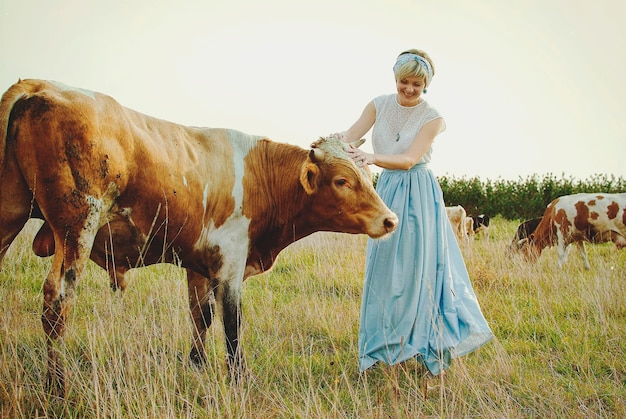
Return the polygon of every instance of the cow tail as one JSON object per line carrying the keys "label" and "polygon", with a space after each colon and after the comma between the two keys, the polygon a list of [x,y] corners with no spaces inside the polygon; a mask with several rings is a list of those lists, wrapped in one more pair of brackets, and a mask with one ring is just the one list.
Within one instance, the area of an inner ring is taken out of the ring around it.
{"label": "cow tail", "polygon": [[[0,167],[4,166],[6,152],[9,123],[10,114],[15,104],[29,93],[28,84],[18,80],[18,82],[12,85],[2,96],[0,100]],[[0,177],[2,173],[0,169]]]}

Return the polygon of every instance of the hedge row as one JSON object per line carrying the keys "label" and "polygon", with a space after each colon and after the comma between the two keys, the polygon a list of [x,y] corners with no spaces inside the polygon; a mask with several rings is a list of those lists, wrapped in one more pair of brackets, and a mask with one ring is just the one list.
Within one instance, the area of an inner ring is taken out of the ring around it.
{"label": "hedge row", "polygon": [[478,177],[470,178],[463,177],[459,178],[443,176],[438,178],[444,194],[446,205],[462,205],[470,215],[486,214],[490,216],[500,215],[509,220],[519,219],[524,220],[542,216],[547,205],[557,197],[583,192],[626,193],[626,182],[624,178],[611,175],[596,174],[585,180],[579,180],[563,175],[559,178],[552,174],[548,174],[541,178],[535,174],[524,179],[520,178],[516,181],[498,179],[494,181],[489,180],[483,181]]}

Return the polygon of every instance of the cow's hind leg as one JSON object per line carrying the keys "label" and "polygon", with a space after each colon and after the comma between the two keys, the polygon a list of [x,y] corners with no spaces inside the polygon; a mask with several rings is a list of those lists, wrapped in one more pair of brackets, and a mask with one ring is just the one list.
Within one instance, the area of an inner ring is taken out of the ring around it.
{"label": "cow's hind leg", "polygon": [[12,151],[10,149],[7,153],[3,168],[0,174],[0,265],[10,246],[28,220],[32,209],[33,201],[32,194],[25,183],[16,165]]}
{"label": "cow's hind leg", "polygon": [[25,221],[18,220],[10,224],[1,224],[4,222],[0,220],[0,266],[10,246],[21,230],[25,226]]}
{"label": "cow's hind leg", "polygon": [[196,365],[200,365],[205,364],[207,358],[205,344],[206,332],[212,323],[215,311],[214,285],[213,282],[205,277],[190,270],[187,270],[188,287],[190,312],[193,323],[193,345],[189,356],[192,362]]}
{"label": "cow's hind leg", "polygon": [[42,325],[47,339],[48,357],[48,366],[46,380],[48,390],[54,396],[64,398],[66,386],[64,366],[58,348],[63,339],[68,313],[74,298],[76,285],[85,269],[98,226],[100,207],[97,202],[91,202],[87,215],[82,217],[84,221],[68,228],[54,228],[55,252],[51,268],[43,287],[44,298],[42,318]]}

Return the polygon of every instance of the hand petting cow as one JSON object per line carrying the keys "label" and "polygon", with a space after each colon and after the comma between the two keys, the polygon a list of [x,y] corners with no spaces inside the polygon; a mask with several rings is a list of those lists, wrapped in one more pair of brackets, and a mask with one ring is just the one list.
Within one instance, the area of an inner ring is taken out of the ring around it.
{"label": "hand petting cow", "polygon": [[157,263],[176,263],[187,271],[191,315],[195,327],[190,356],[195,363],[205,362],[205,335],[213,319],[213,294],[222,316],[226,338],[227,359],[231,374],[236,379],[245,367],[240,346],[241,290],[244,279],[270,269],[281,251],[290,244],[317,231],[333,231],[382,237],[394,231],[399,221],[374,191],[370,177],[353,163],[344,148],[348,146],[336,139],[319,139],[309,150],[228,129],[188,127],[150,117],[124,107],[107,95],[40,80],[22,80],[10,87],[0,101],[0,186],[0,261],[29,218],[39,217],[45,220],[32,245],[37,255],[54,257],[44,283],[42,323],[48,346],[47,385],[54,395],[65,397],[64,366],[56,348],[65,333],[67,313],[89,258],[108,271],[114,288],[127,286],[123,275],[130,269]]}
{"label": "hand petting cow", "polygon": [[626,246],[626,193],[617,194],[597,193],[580,193],[560,197],[552,201],[548,206],[534,230],[528,235],[529,226],[537,221],[531,220],[519,226],[517,234],[527,234],[527,236],[511,243],[513,248],[522,251],[525,256],[531,260],[536,260],[540,255],[543,249],[550,246],[557,245],[558,253],[558,264],[560,268],[566,262],[570,245],[575,244],[578,248],[586,269],[591,269],[585,249],[585,242],[595,243],[614,242],[618,250]]}

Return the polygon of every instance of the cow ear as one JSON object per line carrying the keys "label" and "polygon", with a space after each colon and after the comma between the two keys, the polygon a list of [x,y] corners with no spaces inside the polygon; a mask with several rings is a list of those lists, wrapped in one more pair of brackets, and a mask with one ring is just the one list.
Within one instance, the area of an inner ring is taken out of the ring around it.
{"label": "cow ear", "polygon": [[319,170],[318,166],[312,163],[305,163],[302,168],[300,176],[300,182],[304,189],[307,194],[311,195],[317,191],[317,179],[319,174]]}

